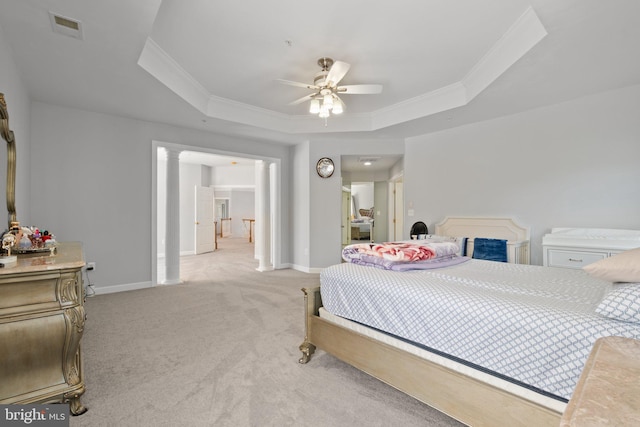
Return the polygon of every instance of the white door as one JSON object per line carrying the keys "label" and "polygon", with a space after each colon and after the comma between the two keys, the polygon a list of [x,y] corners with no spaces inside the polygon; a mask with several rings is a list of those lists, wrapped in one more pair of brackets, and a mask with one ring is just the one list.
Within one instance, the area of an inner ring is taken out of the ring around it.
{"label": "white door", "polygon": [[214,251],[214,235],[215,231],[214,224],[214,193],[213,188],[207,187],[195,186],[195,253],[198,254]]}

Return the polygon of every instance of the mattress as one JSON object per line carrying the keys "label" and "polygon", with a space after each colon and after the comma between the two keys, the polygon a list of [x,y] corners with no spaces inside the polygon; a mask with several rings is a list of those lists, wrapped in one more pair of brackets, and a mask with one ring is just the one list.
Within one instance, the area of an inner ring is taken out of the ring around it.
{"label": "mattress", "polygon": [[473,259],[459,265],[435,270],[396,272],[347,263],[339,264],[321,271],[321,294],[324,308],[332,314],[373,328],[455,359],[553,398],[565,401],[570,398],[595,340],[604,336],[621,336],[640,339],[640,324],[611,320],[595,313],[595,308],[612,284],[589,276],[583,271],[536,266],[500,263]]}
{"label": "mattress", "polygon": [[467,376],[491,385],[497,388],[511,393],[562,414],[566,408],[567,404],[564,400],[542,394],[536,391],[490,373],[477,369],[470,365],[439,354],[377,330],[332,314],[322,307],[319,310],[319,316],[328,321],[407,352]]}

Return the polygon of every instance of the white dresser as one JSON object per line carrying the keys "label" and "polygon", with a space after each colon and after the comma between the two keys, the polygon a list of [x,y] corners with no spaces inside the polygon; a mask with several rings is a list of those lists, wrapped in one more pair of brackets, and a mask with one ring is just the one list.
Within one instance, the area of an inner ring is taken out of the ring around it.
{"label": "white dresser", "polygon": [[545,235],[542,240],[543,250],[543,266],[579,269],[586,265],[630,249],[640,247],[640,230],[603,229],[591,228],[553,228],[551,233]]}

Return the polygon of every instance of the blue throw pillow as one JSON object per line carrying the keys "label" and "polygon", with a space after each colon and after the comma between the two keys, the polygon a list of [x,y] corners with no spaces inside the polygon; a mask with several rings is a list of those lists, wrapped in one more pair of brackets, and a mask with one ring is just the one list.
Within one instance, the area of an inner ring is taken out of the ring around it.
{"label": "blue throw pillow", "polygon": [[472,258],[501,262],[507,262],[507,240],[482,238],[474,238],[474,250]]}

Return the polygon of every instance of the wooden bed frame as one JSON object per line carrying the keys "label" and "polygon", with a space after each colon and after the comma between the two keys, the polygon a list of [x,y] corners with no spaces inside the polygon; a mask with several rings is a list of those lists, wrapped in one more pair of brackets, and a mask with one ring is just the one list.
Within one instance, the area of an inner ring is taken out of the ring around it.
{"label": "wooden bed frame", "polygon": [[[316,349],[320,349],[357,368],[463,423],[474,426],[559,426],[562,413],[513,393],[418,356],[319,317],[319,310],[322,306],[320,287],[310,289],[303,288],[305,305],[305,335],[303,343],[299,347],[302,353],[299,363],[307,363]],[[488,227],[484,230],[466,230],[464,236],[505,238],[499,235],[500,226],[491,234],[484,234],[497,224],[515,224],[513,220],[502,218],[492,221],[484,217],[481,222]]]}

